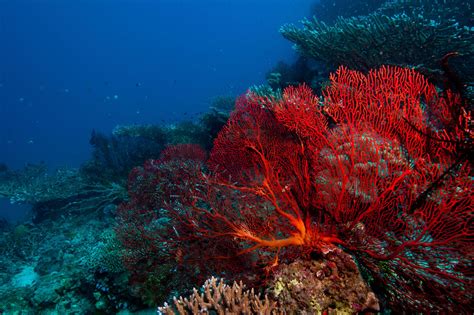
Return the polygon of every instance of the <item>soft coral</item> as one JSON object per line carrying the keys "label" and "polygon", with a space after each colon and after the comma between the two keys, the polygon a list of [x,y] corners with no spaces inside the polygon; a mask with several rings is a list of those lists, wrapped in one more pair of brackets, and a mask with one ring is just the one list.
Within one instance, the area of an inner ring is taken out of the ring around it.
{"label": "soft coral", "polygon": [[[436,113],[459,105],[457,96],[444,97],[419,74],[412,70],[394,67],[383,67],[366,75],[341,68],[330,78],[330,84],[323,92],[324,99],[320,100],[305,86],[287,88],[280,99],[249,94],[239,99],[235,110],[216,140],[206,167],[202,166],[172,177],[177,192],[165,206],[174,218],[174,235],[169,238],[192,259],[194,254],[209,258],[238,258],[240,263],[227,259],[227,264],[216,264],[221,270],[242,271],[252,265],[270,264],[276,256],[286,260],[323,250],[329,245],[337,244],[354,254],[376,281],[383,283],[390,295],[391,302],[405,309],[428,310],[468,310],[472,294],[472,236],[473,190],[470,160],[448,141],[435,142],[439,138],[457,140],[463,132],[448,120],[436,117]],[[204,264],[200,261],[201,270],[212,266],[206,259]]]}

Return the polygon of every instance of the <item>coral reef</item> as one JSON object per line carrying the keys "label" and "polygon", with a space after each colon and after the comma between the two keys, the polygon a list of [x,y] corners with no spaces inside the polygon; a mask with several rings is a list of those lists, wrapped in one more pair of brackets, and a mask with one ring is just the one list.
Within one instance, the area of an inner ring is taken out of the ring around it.
{"label": "coral reef", "polygon": [[[6,314],[83,314],[100,310],[103,313],[116,313],[120,310],[133,310],[143,305],[131,295],[127,274],[116,268],[115,273],[107,271],[113,258],[114,247],[104,245],[110,237],[110,221],[105,221],[96,216],[75,214],[65,216],[31,225],[19,225],[3,232],[0,241],[0,310]],[[120,262],[122,257],[116,256]],[[106,255],[109,250],[111,255]]]}
{"label": "coral reef", "polygon": [[210,314],[214,313],[222,314],[349,314],[375,312],[381,310],[377,299],[359,273],[357,266],[352,257],[336,247],[327,250],[322,256],[312,260],[297,260],[289,264],[282,264],[275,269],[267,283],[267,294],[263,300],[259,294],[254,294],[254,289],[246,290],[242,282],[235,282],[230,286],[225,284],[223,279],[212,278],[206,281],[200,290],[194,289],[192,295],[187,298],[174,298],[174,307],[167,305],[158,308],[159,314]]}
{"label": "coral reef", "polygon": [[[90,140],[93,156],[78,169],[63,168],[50,172],[44,163],[15,170],[0,162],[0,198],[32,205],[33,219],[16,224],[0,219],[0,314],[124,314],[145,310],[156,314],[156,307],[175,297],[173,302],[157,309],[159,314],[311,314],[434,313],[473,314],[473,214],[474,204],[473,165],[473,83],[474,17],[471,1],[415,0],[371,1],[321,0],[313,6],[314,19],[302,21],[303,28],[285,24],[279,32],[294,44],[301,55],[294,63],[280,62],[266,74],[267,85],[251,87],[244,97],[220,96],[210,100],[210,111],[188,120],[165,125],[120,125],[109,135],[93,131]],[[322,90],[318,98],[313,91]]]}

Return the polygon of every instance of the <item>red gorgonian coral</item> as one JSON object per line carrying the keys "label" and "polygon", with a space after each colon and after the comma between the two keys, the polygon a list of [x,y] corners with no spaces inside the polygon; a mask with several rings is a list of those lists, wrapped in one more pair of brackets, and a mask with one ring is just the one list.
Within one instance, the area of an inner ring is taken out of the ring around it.
{"label": "red gorgonian coral", "polygon": [[207,165],[194,172],[195,181],[177,179],[177,191],[166,205],[173,218],[175,235],[169,237],[180,249],[195,253],[191,246],[200,242],[209,246],[201,253],[216,258],[245,257],[254,265],[277,263],[278,258],[286,260],[316,252],[325,251],[336,245],[352,253],[370,274],[376,284],[382,285],[388,294],[389,302],[403,309],[423,311],[450,310],[469,310],[472,297],[473,182],[471,161],[464,142],[471,132],[470,115],[458,96],[448,92],[443,97],[424,77],[413,70],[395,67],[383,67],[366,75],[341,67],[330,79],[330,83],[319,100],[307,86],[286,88],[280,99],[258,96],[251,93],[239,100],[227,124],[217,137]]}

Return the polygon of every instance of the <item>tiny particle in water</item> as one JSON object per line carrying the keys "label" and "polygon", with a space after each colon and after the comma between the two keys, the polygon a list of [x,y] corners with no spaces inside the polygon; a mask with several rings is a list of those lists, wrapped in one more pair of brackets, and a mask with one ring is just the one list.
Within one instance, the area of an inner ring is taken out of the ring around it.
{"label": "tiny particle in water", "polygon": [[118,99],[118,95],[114,95],[114,99]]}

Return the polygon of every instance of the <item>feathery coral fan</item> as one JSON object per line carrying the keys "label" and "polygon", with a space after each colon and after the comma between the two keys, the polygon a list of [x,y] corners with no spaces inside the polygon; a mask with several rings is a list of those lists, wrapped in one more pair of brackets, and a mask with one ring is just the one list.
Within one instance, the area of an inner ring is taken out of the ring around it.
{"label": "feathery coral fan", "polygon": [[[174,188],[179,191],[166,206],[172,216],[175,235],[169,241],[186,253],[194,253],[193,246],[199,243],[201,252],[215,258],[244,257],[255,265],[278,263],[278,258],[287,261],[317,252],[324,252],[336,244],[354,255],[370,273],[375,282],[387,290],[389,303],[403,309],[423,311],[449,310],[454,311],[470,310],[469,302],[473,299],[472,287],[473,187],[470,155],[472,134],[470,115],[459,97],[449,92],[442,96],[422,75],[412,70],[395,67],[383,67],[366,75],[342,67],[330,77],[331,84],[323,91],[324,99],[320,101],[307,86],[286,88],[280,100],[251,94],[240,99],[227,124],[217,137],[206,169],[202,166],[190,176],[176,179]],[[202,243],[209,247],[204,253]]]}

